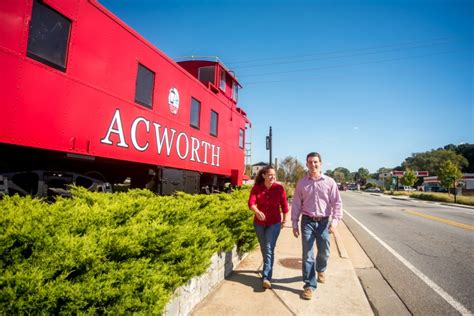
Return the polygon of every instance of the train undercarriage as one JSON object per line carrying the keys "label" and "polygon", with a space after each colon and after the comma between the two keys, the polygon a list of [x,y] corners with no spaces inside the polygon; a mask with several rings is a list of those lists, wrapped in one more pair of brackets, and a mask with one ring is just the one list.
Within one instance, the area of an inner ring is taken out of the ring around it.
{"label": "train undercarriage", "polygon": [[92,191],[103,192],[124,191],[130,188],[146,188],[160,195],[169,195],[179,191],[190,193],[210,193],[226,191],[229,187],[230,178],[225,176],[144,164],[88,156],[9,145],[0,144],[0,195],[30,195],[39,197],[70,196],[69,186],[74,185],[84,187]]}

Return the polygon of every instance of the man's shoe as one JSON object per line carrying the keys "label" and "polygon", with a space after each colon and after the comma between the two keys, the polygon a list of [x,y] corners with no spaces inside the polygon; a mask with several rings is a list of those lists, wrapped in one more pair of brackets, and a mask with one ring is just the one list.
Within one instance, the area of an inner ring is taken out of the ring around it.
{"label": "man's shoe", "polygon": [[311,300],[312,298],[313,290],[311,288],[307,287],[308,288],[305,288],[303,292],[302,297],[307,300]]}
{"label": "man's shoe", "polygon": [[265,289],[271,289],[271,282],[267,280],[263,280],[262,287]]}
{"label": "man's shoe", "polygon": [[318,275],[317,280],[319,283],[325,283],[326,279],[325,274],[324,272],[319,272],[316,274]]}

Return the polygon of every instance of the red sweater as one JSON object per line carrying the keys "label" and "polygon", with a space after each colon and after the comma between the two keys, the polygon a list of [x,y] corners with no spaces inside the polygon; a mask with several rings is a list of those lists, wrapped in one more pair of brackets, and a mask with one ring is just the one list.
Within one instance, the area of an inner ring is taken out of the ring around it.
{"label": "red sweater", "polygon": [[255,215],[254,219],[254,223],[267,226],[275,224],[281,222],[280,208],[283,213],[287,213],[289,211],[286,193],[282,185],[277,183],[273,183],[271,187],[267,189],[264,184],[254,185],[252,189],[249,197],[248,204],[249,208],[256,204],[258,209],[265,214],[265,221],[260,221]]}

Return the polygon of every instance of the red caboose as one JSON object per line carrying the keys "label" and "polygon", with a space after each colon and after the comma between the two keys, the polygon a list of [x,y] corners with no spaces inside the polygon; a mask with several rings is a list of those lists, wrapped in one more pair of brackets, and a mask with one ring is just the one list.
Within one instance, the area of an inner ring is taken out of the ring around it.
{"label": "red caboose", "polygon": [[158,193],[167,194],[178,190],[194,192],[222,189],[226,182],[240,186],[244,170],[245,131],[249,122],[244,111],[237,106],[238,80],[218,59],[196,60],[192,59],[176,63],[160,51],[94,0],[29,0],[25,1],[3,0],[0,5],[0,191],[42,195],[52,190],[60,190],[69,182],[108,189],[104,183],[120,183],[129,178],[133,187],[147,187]]}

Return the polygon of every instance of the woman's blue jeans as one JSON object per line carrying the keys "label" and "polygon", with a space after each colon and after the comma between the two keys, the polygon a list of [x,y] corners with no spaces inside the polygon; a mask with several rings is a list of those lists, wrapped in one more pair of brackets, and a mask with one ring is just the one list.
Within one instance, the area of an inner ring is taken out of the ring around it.
{"label": "woman's blue jeans", "polygon": [[274,251],[277,239],[280,233],[281,223],[274,224],[269,226],[259,225],[254,223],[255,230],[260,246],[263,259],[263,264],[262,279],[271,281],[272,277],[274,258],[275,256]]}
{"label": "woman's blue jeans", "polygon": [[[303,256],[303,280],[305,288],[309,287],[315,290],[317,287],[316,272],[323,272],[326,270],[330,249],[330,241],[328,227],[329,219],[323,219],[320,221],[316,221],[303,217],[301,224],[301,229]],[[315,240],[317,247],[317,255],[315,261],[314,254],[314,246]]]}

